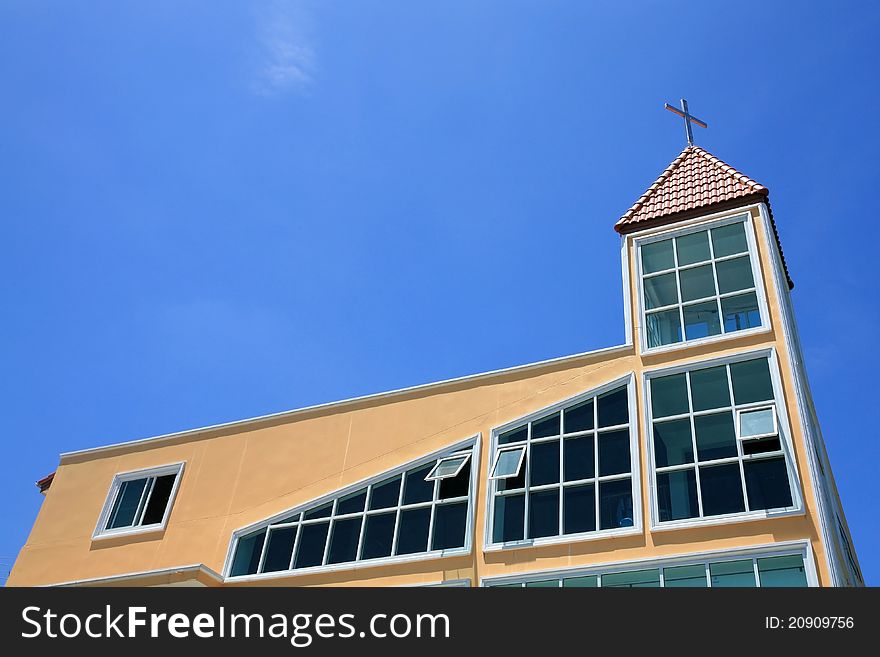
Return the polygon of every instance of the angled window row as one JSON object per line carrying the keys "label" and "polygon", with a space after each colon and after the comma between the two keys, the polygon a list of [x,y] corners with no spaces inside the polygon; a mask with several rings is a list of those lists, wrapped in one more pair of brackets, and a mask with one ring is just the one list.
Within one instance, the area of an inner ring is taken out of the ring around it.
{"label": "angled window row", "polygon": [[490,534],[492,544],[498,544],[632,527],[634,523],[633,500],[633,438],[629,408],[630,386],[619,382],[606,392],[582,395],[562,406],[497,432],[490,469]]}
{"label": "angled window row", "polygon": [[161,528],[165,525],[183,468],[182,463],[115,475],[94,535],[96,537],[151,530]]}
{"label": "angled window row", "polygon": [[754,511],[794,507],[794,475],[787,443],[780,429],[779,417],[780,401],[776,399],[768,357],[760,357],[670,374],[651,376],[649,380],[651,442],[656,496],[655,518],[660,523],[747,513]]}
{"label": "angled window row", "polygon": [[505,580],[499,583],[485,582],[483,586],[494,587],[557,588],[580,587],[592,588],[601,587],[641,588],[678,587],[720,588],[729,587],[804,587],[809,586],[803,554],[786,554],[760,557],[702,561],[678,565],[607,572],[577,572],[564,576],[539,576],[518,581]]}
{"label": "angled window row", "polygon": [[469,544],[468,521],[471,515],[472,462],[475,440],[468,445],[379,476],[355,488],[283,514],[255,529],[235,533],[229,577],[298,570],[409,555],[464,550]]}
{"label": "angled window row", "polygon": [[709,229],[699,230],[664,239],[645,241],[639,246],[646,349],[759,327],[762,323],[753,259],[757,258],[746,233],[747,214],[728,223]]}

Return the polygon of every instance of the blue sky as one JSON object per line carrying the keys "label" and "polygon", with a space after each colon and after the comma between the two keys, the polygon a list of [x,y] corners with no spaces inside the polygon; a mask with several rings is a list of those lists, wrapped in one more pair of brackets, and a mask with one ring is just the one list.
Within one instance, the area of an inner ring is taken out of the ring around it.
{"label": "blue sky", "polygon": [[880,454],[873,418],[879,352],[872,346],[880,319],[871,253],[879,237],[875,197],[880,89],[876,83],[880,13],[875,3],[736,3],[617,2],[230,2],[70,3],[7,0],[0,5],[0,213],[4,245],[0,268],[3,448],[0,560],[8,564],[25,541],[41,500],[32,482],[55,469],[59,452],[175,431],[620,344],[624,339],[618,240],[611,226],[684,146],[682,122],[661,106],[684,96],[710,129],[695,128],[698,143],[767,186],[795,285],[794,300],[818,411],[866,579],[880,585],[880,536],[874,483]]}

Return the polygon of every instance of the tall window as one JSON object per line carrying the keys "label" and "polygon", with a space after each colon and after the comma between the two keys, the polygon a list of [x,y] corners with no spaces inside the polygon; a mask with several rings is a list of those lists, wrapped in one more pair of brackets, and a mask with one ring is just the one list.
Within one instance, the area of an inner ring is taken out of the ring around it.
{"label": "tall window", "polygon": [[650,377],[650,402],[657,519],[660,523],[687,519],[729,515],[793,506],[791,469],[777,418],[777,401],[774,395],[768,358],[762,357],[668,375]]}
{"label": "tall window", "polygon": [[806,587],[808,583],[803,554],[776,554],[749,558],[717,559],[662,567],[642,568],[610,572],[572,572],[562,576],[536,576],[518,581],[505,580],[498,583],[486,583],[485,586],[498,587],[573,588],[642,588],[675,587],[719,588],[732,587]]}
{"label": "tall window", "polygon": [[748,215],[744,215],[735,222],[666,239],[641,243],[640,248],[644,320],[646,346],[650,348],[758,327],[762,325],[761,315],[745,225]]}
{"label": "tall window", "polygon": [[497,436],[490,473],[491,519],[491,543],[496,544],[630,527],[634,525],[632,463],[628,386],[622,385],[602,394],[581,397],[565,406],[504,430]]}
{"label": "tall window", "polygon": [[268,522],[254,530],[234,538],[235,544],[229,576],[237,576],[296,570],[401,556],[461,550],[467,545],[467,525],[471,495],[471,471],[474,446],[422,461],[398,472],[382,475],[353,490],[301,507]]}
{"label": "tall window", "polygon": [[163,526],[169,513],[172,499],[182,468],[182,463],[117,475],[114,479],[98,525],[96,536],[111,534],[127,533],[136,530],[148,530]]}

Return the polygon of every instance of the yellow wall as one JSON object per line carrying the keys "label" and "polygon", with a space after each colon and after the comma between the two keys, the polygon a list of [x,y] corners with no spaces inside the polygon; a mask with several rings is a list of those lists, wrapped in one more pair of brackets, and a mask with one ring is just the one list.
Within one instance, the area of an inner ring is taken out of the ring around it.
{"label": "yellow wall", "polygon": [[[39,585],[199,564],[221,573],[232,531],[482,432],[480,475],[477,479],[474,547],[472,555],[377,566],[360,563],[356,569],[262,580],[264,585],[400,585],[494,576],[538,570],[592,565],[801,539],[812,540],[820,584],[830,583],[822,546],[807,458],[785,343],[780,330],[780,311],[764,236],[767,228],[754,210],[760,260],[771,316],[771,332],[727,339],[715,344],[684,348],[642,358],[638,353],[639,327],[634,325],[633,346],[567,359],[551,363],[340,406],[256,421],[240,426],[195,432],[160,441],[64,457],[30,535],[10,576],[9,585]],[[768,346],[777,350],[805,508],[803,515],[652,533],[650,527],[642,377],[644,371]],[[493,428],[632,372],[636,374],[643,527],[642,534],[488,553],[483,553],[489,437]],[[92,540],[93,531],[115,473],[185,461],[183,478],[165,531],[137,536]],[[631,317],[638,323],[635,269],[631,266]]]}

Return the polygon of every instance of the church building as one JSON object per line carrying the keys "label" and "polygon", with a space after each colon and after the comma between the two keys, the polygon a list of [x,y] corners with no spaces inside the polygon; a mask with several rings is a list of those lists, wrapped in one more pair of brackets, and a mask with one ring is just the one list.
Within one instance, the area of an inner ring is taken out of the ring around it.
{"label": "church building", "polygon": [[813,404],[791,300],[792,287],[766,188],[691,142],[613,227],[620,235],[626,343],[526,365],[176,433],[63,453],[55,473],[37,483],[46,498],[8,579],[10,586],[434,586],[585,587],[862,586],[863,580]]}

